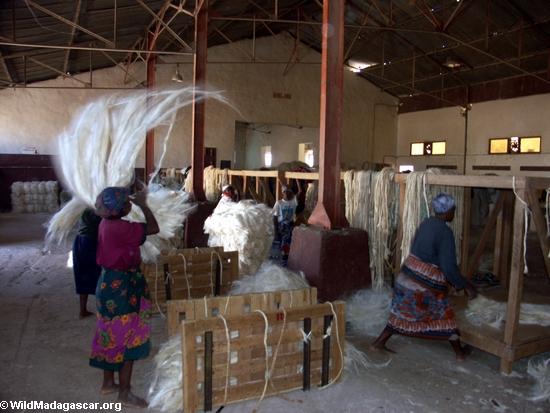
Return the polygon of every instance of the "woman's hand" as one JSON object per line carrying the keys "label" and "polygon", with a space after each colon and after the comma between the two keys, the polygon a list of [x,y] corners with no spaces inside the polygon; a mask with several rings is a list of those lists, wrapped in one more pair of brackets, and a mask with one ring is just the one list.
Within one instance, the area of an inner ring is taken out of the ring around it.
{"label": "woman's hand", "polygon": [[146,206],[146,203],[147,191],[145,190],[136,193],[130,197],[131,202],[138,206],[139,207]]}

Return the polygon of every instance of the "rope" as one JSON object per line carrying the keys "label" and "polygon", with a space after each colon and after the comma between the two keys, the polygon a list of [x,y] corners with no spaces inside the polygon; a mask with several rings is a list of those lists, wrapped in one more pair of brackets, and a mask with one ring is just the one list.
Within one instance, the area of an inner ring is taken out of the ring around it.
{"label": "rope", "polygon": [[331,324],[327,330],[326,336],[330,336],[332,328],[332,322],[334,322],[336,331],[336,340],[338,348],[340,355],[341,362],[340,369],[334,379],[326,385],[321,387],[321,389],[326,388],[330,386],[336,382],[340,377],[342,373],[344,366],[344,355],[343,350],[341,346],[339,334],[338,323],[338,319],[337,314],[332,303],[327,301],[326,304],[330,305],[333,316],[333,320],[332,320]]}
{"label": "rope", "polygon": [[267,389],[268,384],[270,379],[277,359],[278,353],[286,327],[287,319],[287,314],[285,309],[281,308],[283,315],[283,323],[279,337],[272,358],[271,366],[269,367],[268,363],[267,346],[267,334],[269,327],[267,318],[265,314],[260,310],[255,310],[256,312],[260,312],[264,318],[266,325],[264,336],[264,342],[266,358],[266,375],[265,373],[266,380],[262,394],[259,399],[255,408],[252,412],[257,412],[258,409],[265,396]]}
{"label": "rope", "polygon": [[513,176],[512,183],[513,191],[516,198],[520,201],[524,208],[524,226],[523,249],[524,273],[524,274],[528,274],[527,255],[527,240],[529,224],[529,216],[531,212],[527,203],[527,202],[520,197],[516,190],[516,178],[517,177]]}
{"label": "rope", "polygon": [[227,321],[223,315],[219,314],[218,315],[222,320],[224,324],[226,337],[227,349],[226,375],[225,383],[224,396],[224,400],[223,404],[224,406],[227,402],[228,389],[229,381],[229,371],[231,359],[230,342],[230,338],[229,329],[227,323]]}
{"label": "rope", "polygon": [[267,344],[269,324],[266,314],[261,310],[258,309],[253,311],[261,314],[265,322],[264,337],[263,341],[264,345],[265,357],[265,375],[264,373],[265,382],[262,394],[253,412],[257,411],[264,397],[267,390],[269,379],[269,372],[268,349],[268,342]]}
{"label": "rope", "polygon": [[181,256],[184,264],[184,276],[186,283],[188,295],[188,299],[191,299],[190,286],[188,278],[187,269],[187,264],[186,257],[182,254],[180,252],[179,256]]}
{"label": "rope", "polygon": [[227,312],[228,307],[230,299],[230,296],[227,296],[225,305],[224,310],[224,312],[222,313],[226,314]]}
{"label": "rope", "polygon": [[220,289],[221,291],[221,286],[223,282],[223,261],[219,253],[215,250],[211,252],[210,262],[211,264],[211,283],[212,295],[214,295],[214,276],[215,278],[214,271],[214,267],[212,258],[216,253],[220,267]]}

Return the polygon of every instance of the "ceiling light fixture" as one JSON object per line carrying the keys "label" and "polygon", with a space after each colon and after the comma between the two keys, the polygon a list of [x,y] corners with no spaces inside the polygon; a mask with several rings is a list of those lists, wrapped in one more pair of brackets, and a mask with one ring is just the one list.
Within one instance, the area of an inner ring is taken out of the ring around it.
{"label": "ceiling light fixture", "polygon": [[451,69],[455,69],[459,68],[463,66],[463,63],[457,59],[452,57],[448,56],[444,63],[442,64],[446,67]]}
{"label": "ceiling light fixture", "polygon": [[367,68],[374,66],[376,66],[378,63],[372,61],[359,59],[350,59],[346,62],[348,66],[352,72],[357,73]]}
{"label": "ceiling light fixture", "polygon": [[179,64],[177,64],[176,69],[176,71],[173,77],[172,76],[172,81],[180,83],[182,83],[184,80],[182,76],[179,71]]}

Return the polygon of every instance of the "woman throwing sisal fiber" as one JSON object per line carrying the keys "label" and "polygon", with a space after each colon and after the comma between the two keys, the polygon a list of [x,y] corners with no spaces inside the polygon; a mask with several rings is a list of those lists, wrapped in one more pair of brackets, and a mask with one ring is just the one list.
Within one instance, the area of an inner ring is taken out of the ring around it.
{"label": "woman throwing sisal fiber", "polygon": [[452,230],[446,224],[454,219],[456,206],[455,201],[449,194],[441,193],[433,199],[432,205],[435,215],[424,220],[418,228],[412,243],[409,256],[405,259],[400,271],[395,280],[389,320],[384,330],[372,345],[376,348],[388,350],[385,344],[394,333],[421,338],[445,340],[449,341],[459,361],[463,360],[470,350],[461,345],[454,313],[448,299],[449,284],[458,290],[464,289],[470,298],[476,297],[475,287],[461,275],[457,265],[454,239]]}
{"label": "woman throwing sisal fiber", "polygon": [[[118,401],[128,407],[147,407],[146,401],[134,395],[130,390],[133,362],[148,356],[150,349],[150,313],[151,303],[146,281],[140,270],[141,257],[139,247],[146,241],[146,236],[158,233],[159,229],[156,219],[146,204],[146,192],[140,192],[130,199],[128,188],[108,187],[101,192],[96,201],[96,213],[103,218],[99,226],[97,257],[97,262],[102,268],[102,273],[98,282],[96,293],[97,305],[97,321],[90,362],[91,366],[103,369],[104,375],[101,393],[106,394],[118,391]],[[121,219],[131,211],[131,202],[141,208],[146,220],[146,224],[129,222]],[[119,385],[115,385],[114,374],[117,370],[119,375]]]}

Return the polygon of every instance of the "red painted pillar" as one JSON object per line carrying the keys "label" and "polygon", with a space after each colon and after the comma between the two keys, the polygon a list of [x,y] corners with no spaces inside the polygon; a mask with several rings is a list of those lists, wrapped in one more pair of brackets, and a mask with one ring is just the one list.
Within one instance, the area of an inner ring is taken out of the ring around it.
{"label": "red painted pillar", "polygon": [[[205,103],[202,99],[193,101],[192,147],[192,191],[197,201],[205,201],[206,199],[203,187],[204,153],[205,121]],[[208,0],[204,0],[196,18],[195,31],[194,77],[193,75],[194,87],[197,90],[204,90],[206,86],[206,71],[208,24]]]}
{"label": "red painted pillar", "polygon": [[[145,161],[145,182],[147,183],[149,180],[149,175],[154,171],[155,167],[154,163],[155,161],[154,156],[154,128],[146,132]],[[146,70],[147,68],[147,86],[148,90],[155,88],[156,82],[156,54],[150,54],[147,59]],[[153,36],[149,33],[149,47],[152,47]]]}
{"label": "red painted pillar", "polygon": [[330,229],[341,225],[345,222],[341,214],[340,199],[340,145],[342,137],[343,89],[344,28],[344,18],[345,0],[323,0],[323,6],[321,87],[320,121],[319,176],[318,202],[309,220],[310,224]]}

